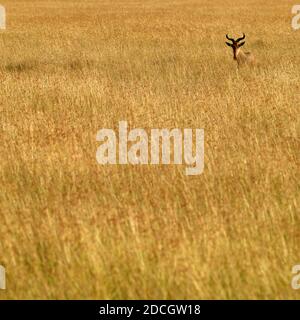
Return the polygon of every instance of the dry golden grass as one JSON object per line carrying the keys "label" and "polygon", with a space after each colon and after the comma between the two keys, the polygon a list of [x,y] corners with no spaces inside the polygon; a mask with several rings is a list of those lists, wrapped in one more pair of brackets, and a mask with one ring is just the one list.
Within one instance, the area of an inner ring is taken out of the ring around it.
{"label": "dry golden grass", "polygon": [[[190,0],[32,1],[1,1],[7,10],[8,30],[1,32],[0,89],[1,138],[0,151],[1,170],[0,175],[0,263],[7,268],[7,290],[0,290],[0,299],[70,298],[113,299],[169,299],[189,298],[193,299],[274,298],[300,299],[300,292],[291,289],[292,266],[299,263],[300,223],[299,212],[300,54],[300,31],[291,30],[291,8],[295,1]],[[96,132],[102,128],[117,128],[119,120],[127,120],[131,128],[205,128],[205,171],[199,176],[184,176],[184,166],[99,166],[96,161]],[[225,33],[237,36],[243,32],[247,35],[245,49],[253,52],[261,63],[258,68],[237,71],[229,48],[225,46]]]}

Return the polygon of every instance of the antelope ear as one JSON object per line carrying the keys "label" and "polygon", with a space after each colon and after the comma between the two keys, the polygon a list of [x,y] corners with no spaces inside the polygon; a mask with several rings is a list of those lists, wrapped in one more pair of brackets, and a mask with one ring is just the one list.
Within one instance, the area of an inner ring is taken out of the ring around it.
{"label": "antelope ear", "polygon": [[228,46],[232,47],[232,45],[230,43],[226,42],[225,42]]}
{"label": "antelope ear", "polygon": [[243,46],[245,43],[246,42],[241,42],[239,45],[239,47]]}

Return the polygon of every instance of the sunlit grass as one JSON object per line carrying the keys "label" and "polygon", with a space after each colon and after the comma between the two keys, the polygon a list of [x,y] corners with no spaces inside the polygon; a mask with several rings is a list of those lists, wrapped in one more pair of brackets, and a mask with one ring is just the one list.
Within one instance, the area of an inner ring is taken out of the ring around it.
{"label": "sunlit grass", "polygon": [[[8,29],[1,32],[0,89],[1,138],[0,151],[0,263],[7,268],[7,290],[0,292],[0,298],[147,299],[275,298],[298,299],[300,293],[291,289],[292,265],[299,263],[299,208],[300,54],[300,32],[293,31],[290,26],[292,1],[210,1],[199,0],[141,1],[2,1],[7,10]],[[202,175],[193,177],[184,175],[184,166],[99,166],[96,161],[96,132],[102,128],[117,128],[119,120],[127,120],[131,128],[205,128],[205,169]],[[225,33],[236,36],[246,32],[245,50],[253,51],[260,63],[258,68],[237,70],[229,48],[225,46]]]}

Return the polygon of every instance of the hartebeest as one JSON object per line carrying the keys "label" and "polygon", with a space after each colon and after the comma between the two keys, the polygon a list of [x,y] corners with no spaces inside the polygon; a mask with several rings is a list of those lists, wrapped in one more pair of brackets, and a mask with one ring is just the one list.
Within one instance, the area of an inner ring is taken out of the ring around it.
{"label": "hartebeest", "polygon": [[241,42],[239,42],[245,39],[245,34],[242,35],[244,36],[235,40],[227,35],[226,36],[227,39],[233,43],[225,42],[225,43],[233,49],[233,59],[237,61],[238,66],[245,64],[250,65],[254,65],[255,63],[255,59],[253,54],[249,52],[244,52],[241,48],[245,43],[245,41]]}

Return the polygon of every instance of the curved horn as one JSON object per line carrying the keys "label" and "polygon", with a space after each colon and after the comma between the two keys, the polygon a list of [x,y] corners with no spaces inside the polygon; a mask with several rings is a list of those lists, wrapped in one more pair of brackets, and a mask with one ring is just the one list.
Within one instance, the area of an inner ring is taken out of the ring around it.
{"label": "curved horn", "polygon": [[236,41],[238,42],[244,39],[245,39],[245,34],[243,32],[243,37],[237,39]]}
{"label": "curved horn", "polygon": [[234,39],[229,37],[227,33],[226,36],[226,38],[231,41],[234,42]]}

